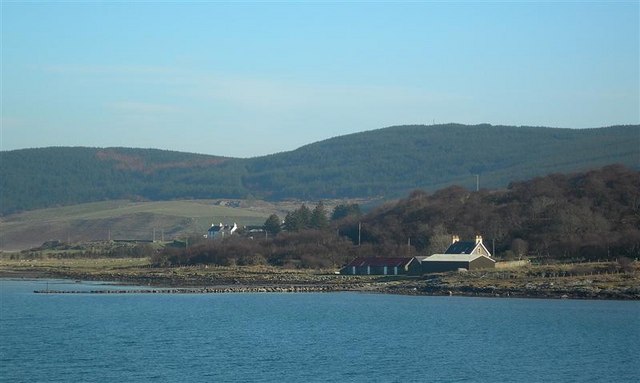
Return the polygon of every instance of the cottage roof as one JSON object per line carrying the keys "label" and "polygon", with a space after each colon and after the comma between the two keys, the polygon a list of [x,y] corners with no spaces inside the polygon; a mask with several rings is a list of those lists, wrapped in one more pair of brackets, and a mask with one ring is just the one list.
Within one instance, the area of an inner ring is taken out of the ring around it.
{"label": "cottage roof", "polygon": [[492,258],[479,254],[434,254],[424,259],[423,262],[470,262],[478,258],[483,257],[495,262]]}
{"label": "cottage roof", "polygon": [[208,233],[212,235],[219,232],[226,233],[233,233],[237,228],[237,224],[229,225],[224,225],[221,223],[218,225],[212,224],[212,226],[208,229]]}
{"label": "cottage roof", "polygon": [[449,246],[445,252],[445,254],[470,254],[476,247],[477,243],[472,241],[457,241]]}
{"label": "cottage roof", "polygon": [[346,267],[364,267],[368,266],[375,267],[403,267],[410,263],[413,258],[395,258],[373,257],[358,257],[349,263]]}

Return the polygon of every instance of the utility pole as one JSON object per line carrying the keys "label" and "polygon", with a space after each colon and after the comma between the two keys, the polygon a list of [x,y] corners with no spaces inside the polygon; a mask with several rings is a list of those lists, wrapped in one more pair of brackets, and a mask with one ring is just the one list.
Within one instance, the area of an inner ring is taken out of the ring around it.
{"label": "utility pole", "polygon": [[361,242],[361,222],[359,222],[358,227],[358,246],[360,246]]}
{"label": "utility pole", "polygon": [[477,174],[476,177],[476,191],[479,191],[479,174]]}

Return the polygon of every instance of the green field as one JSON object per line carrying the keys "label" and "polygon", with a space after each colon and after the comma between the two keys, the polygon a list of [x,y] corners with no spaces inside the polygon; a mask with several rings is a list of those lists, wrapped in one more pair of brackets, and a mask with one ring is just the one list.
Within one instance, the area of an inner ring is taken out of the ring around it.
{"label": "green field", "polygon": [[[295,200],[272,203],[259,200],[216,200],[186,200],[143,202],[134,202],[126,200],[115,200],[28,211],[0,218],[0,251],[17,251],[37,247],[48,241],[56,240],[72,243],[112,239],[128,239],[151,240],[169,240],[191,236],[204,235],[212,224],[224,223],[229,224],[236,223],[240,226],[262,225],[268,216],[275,213],[282,219],[288,212],[297,209],[304,202]],[[336,204],[344,202],[343,200],[324,200],[327,211],[331,211]],[[315,206],[315,202],[306,201],[307,206]],[[366,203],[366,200],[349,200],[353,202]]]}
{"label": "green field", "polygon": [[[153,239],[154,231],[157,240],[164,236],[167,240],[181,236],[204,234],[212,223],[236,223],[240,226],[249,225],[261,225],[270,214],[275,213],[284,216],[288,206],[284,204],[275,205],[260,201],[190,200],[151,202],[134,202],[123,200],[117,200],[30,211],[5,217],[0,222],[0,250],[5,251],[19,250],[37,246],[48,240],[58,240],[72,242],[112,239]],[[222,206],[230,203],[234,206]]]}
{"label": "green field", "polygon": [[35,210],[7,217],[6,222],[26,222],[47,221],[54,222],[62,220],[77,220],[108,219],[137,214],[152,214],[195,219],[209,221],[214,218],[225,219],[232,218],[243,224],[256,224],[257,220],[263,222],[268,212],[278,209],[273,205],[231,207],[216,205],[220,200],[205,200],[142,202],[134,202],[123,200],[81,204],[57,208]]}

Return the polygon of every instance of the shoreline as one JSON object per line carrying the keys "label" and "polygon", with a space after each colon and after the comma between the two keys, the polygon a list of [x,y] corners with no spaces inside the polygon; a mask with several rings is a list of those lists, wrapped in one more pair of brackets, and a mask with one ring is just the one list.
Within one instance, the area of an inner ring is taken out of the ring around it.
{"label": "shoreline", "polygon": [[156,270],[151,270],[146,273],[124,274],[105,271],[91,273],[73,270],[21,268],[9,268],[5,267],[0,269],[0,278],[16,280],[27,279],[60,279],[72,281],[104,282],[141,288],[128,290],[106,289],[87,291],[76,291],[40,290],[33,293],[58,294],[125,294],[129,293],[150,294],[200,294],[223,293],[313,293],[354,292],[414,296],[452,296],[506,298],[563,299],[612,300],[640,300],[640,286],[637,282],[637,275],[632,275],[630,283],[620,288],[603,289],[588,287],[583,284],[568,286],[559,282],[559,277],[538,286],[529,281],[523,285],[504,286],[497,283],[493,285],[481,285],[462,274],[453,273],[433,275],[422,277],[347,276],[331,274],[315,274],[311,272],[282,273],[278,274],[243,272],[232,272],[227,275],[189,275],[189,279],[182,275],[163,274]]}

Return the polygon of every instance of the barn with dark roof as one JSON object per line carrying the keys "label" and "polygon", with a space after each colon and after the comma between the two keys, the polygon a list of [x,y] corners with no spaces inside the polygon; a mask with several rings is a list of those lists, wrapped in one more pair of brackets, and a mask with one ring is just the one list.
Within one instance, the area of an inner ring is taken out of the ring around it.
{"label": "barn with dark roof", "polygon": [[435,254],[422,260],[422,271],[425,273],[456,271],[461,269],[472,270],[488,268],[495,268],[495,260],[483,255],[475,254]]}
{"label": "barn with dark roof", "polygon": [[421,267],[420,262],[416,259],[411,257],[401,258],[367,257],[358,257],[341,269],[341,274],[350,275],[419,275],[421,272]]}
{"label": "barn with dark roof", "polygon": [[483,244],[481,236],[476,236],[475,241],[460,241],[459,237],[454,236],[451,244],[443,254],[434,254],[421,260],[422,272],[426,273],[456,271],[460,269],[472,270],[486,268],[495,268],[495,260],[491,259],[491,254]]}

